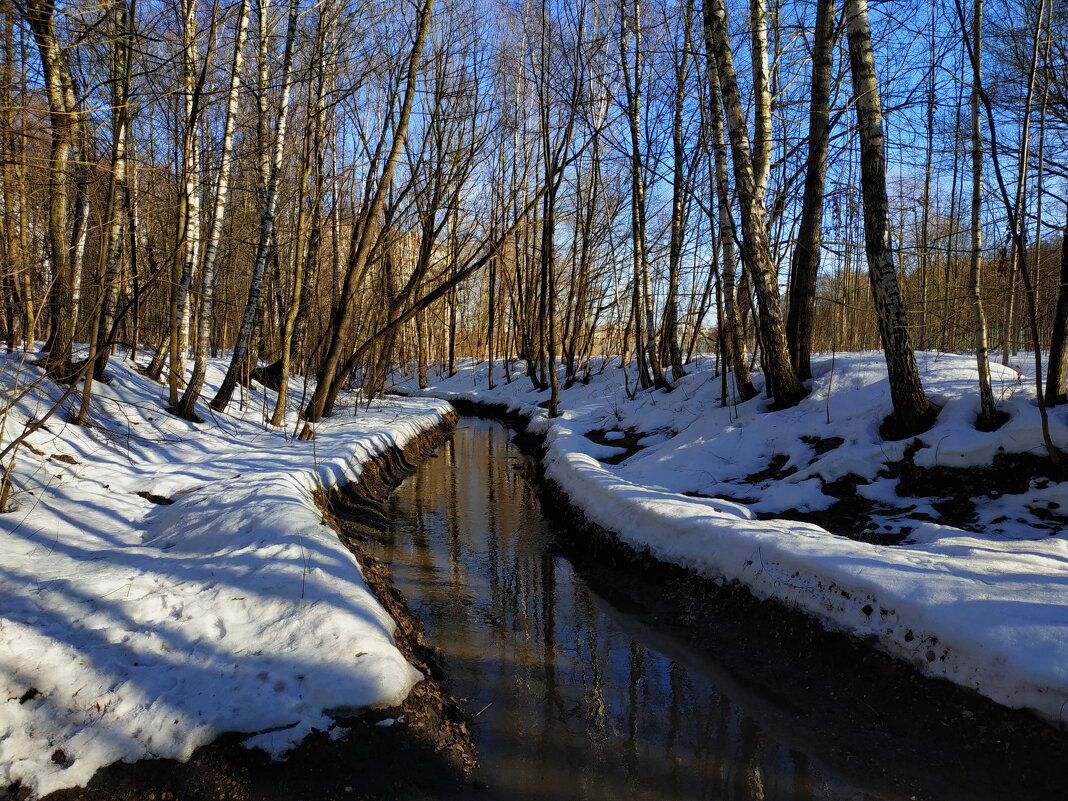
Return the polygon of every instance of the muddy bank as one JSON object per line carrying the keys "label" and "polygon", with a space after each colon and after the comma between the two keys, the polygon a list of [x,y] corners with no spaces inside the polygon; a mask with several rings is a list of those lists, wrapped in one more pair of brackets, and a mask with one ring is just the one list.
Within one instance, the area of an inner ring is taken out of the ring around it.
{"label": "muddy bank", "polygon": [[[432,651],[423,640],[419,627],[390,583],[385,567],[365,557],[353,539],[343,540],[354,554],[369,586],[397,622],[395,639],[404,656],[430,678],[417,685],[400,707],[373,710],[354,718],[340,718],[334,736],[318,732],[306,738],[284,761],[276,762],[240,744],[249,734],[230,733],[195,751],[188,762],[146,759],[135,763],[116,763],[99,771],[86,787],[62,790],[43,797],[44,801],[269,801],[377,799],[420,799],[453,793],[462,787],[475,761],[465,719],[454,701],[442,692],[436,680],[439,673]],[[457,417],[451,414],[438,426],[428,430],[402,448],[393,448],[362,468],[360,495],[369,510],[409,471],[435,450],[450,433]],[[29,789],[16,786],[0,792],[0,798],[25,799]],[[329,521],[330,498],[340,496],[336,491],[316,498]]]}
{"label": "muddy bank", "polygon": [[[723,585],[629,547],[610,532],[590,523],[559,486],[546,479],[539,466],[534,477],[541,491],[545,515],[557,518],[564,533],[559,548],[589,583],[609,601],[650,626],[711,655],[753,694],[767,699],[774,726],[819,751],[831,766],[848,775],[870,776],[909,799],[965,798],[998,801],[1013,798],[1061,798],[1068,775],[1068,736],[1028,713],[1009,709],[947,681],[928,678],[877,649],[872,641],[824,630],[817,621],[775,600],[759,601],[740,583]],[[482,405],[466,400],[453,404],[465,413],[501,419],[501,405]],[[526,432],[525,419],[517,439],[541,463],[540,440]]]}

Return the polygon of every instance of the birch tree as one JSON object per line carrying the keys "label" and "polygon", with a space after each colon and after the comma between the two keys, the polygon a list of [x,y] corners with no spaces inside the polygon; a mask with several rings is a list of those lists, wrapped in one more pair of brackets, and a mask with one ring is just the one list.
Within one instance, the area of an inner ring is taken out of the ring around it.
{"label": "birch tree", "polygon": [[714,54],[730,144],[742,231],[742,262],[750,276],[757,295],[766,390],[780,408],[796,405],[808,393],[795,372],[790,358],[779,294],[776,270],[771,253],[762,198],[759,189],[727,30],[726,11],[723,0],[709,0],[704,5],[706,46]]}
{"label": "birch tree", "polygon": [[980,110],[980,92],[982,84],[982,46],[983,0],[974,0],[972,24],[972,84],[970,96],[970,122],[972,173],[971,204],[970,286],[974,339],[979,381],[980,409],[977,427],[987,431],[995,429],[998,425],[992,390],[988,354],[987,328],[982,296],[982,246],[983,149]]}
{"label": "birch tree", "polygon": [[199,419],[195,409],[205,379],[212,322],[214,318],[215,275],[229,193],[229,185],[233,162],[234,135],[239,101],[239,91],[244,60],[244,50],[250,14],[250,0],[240,0],[226,105],[222,143],[209,226],[209,232],[201,268],[201,289],[198,320],[194,350],[194,364],[191,376],[183,394],[174,409],[175,413],[183,418],[195,421]]}
{"label": "birch tree", "polygon": [[631,194],[631,240],[633,271],[633,291],[635,346],[638,363],[638,378],[642,387],[664,388],[668,385],[662,369],[656,339],[656,331],[649,273],[646,196],[646,165],[643,158],[642,135],[643,88],[645,75],[642,29],[642,0],[631,0],[633,12],[628,11],[627,0],[621,0],[619,48],[626,99],[625,106],[629,137],[629,158]]}
{"label": "birch tree", "polygon": [[845,0],[851,73],[857,114],[864,216],[864,229],[869,281],[876,311],[878,328],[885,356],[894,411],[893,436],[903,438],[917,434],[929,426],[936,411],[924,393],[912,345],[897,277],[894,253],[890,239],[889,201],[887,196],[884,130],[881,104],[876,75],[866,0]]}
{"label": "birch tree", "polygon": [[78,231],[72,227],[68,211],[69,199],[69,174],[76,137],[81,135],[82,115],[68,61],[56,29],[56,8],[53,0],[26,0],[20,10],[30,29],[40,58],[48,105],[50,147],[48,167],[48,221],[47,230],[48,256],[51,270],[50,303],[51,330],[45,367],[48,373],[59,379],[70,379],[75,320],[73,309],[77,283],[72,256],[78,246]]}
{"label": "birch tree", "polygon": [[718,249],[721,255],[719,265],[722,278],[720,292],[724,316],[719,326],[725,330],[723,337],[727,356],[733,375],[739,402],[743,402],[755,397],[759,394],[752,382],[746,350],[736,309],[735,235],[731,210],[728,156],[723,117],[723,108],[714,49],[706,30],[706,70],[709,92],[705,111],[709,118],[711,130],[712,164],[710,172],[714,177],[715,206],[718,213],[712,215],[710,203],[710,225],[718,225]]}
{"label": "birch tree", "polygon": [[277,119],[271,148],[270,173],[265,195],[255,261],[252,270],[250,287],[244,313],[226,376],[209,405],[217,411],[224,411],[231,399],[241,370],[248,356],[249,345],[253,326],[259,306],[264,273],[273,238],[278,197],[278,188],[282,173],[282,158],[289,116],[296,34],[299,15],[299,0],[290,0],[288,19],[282,64],[281,87]]}

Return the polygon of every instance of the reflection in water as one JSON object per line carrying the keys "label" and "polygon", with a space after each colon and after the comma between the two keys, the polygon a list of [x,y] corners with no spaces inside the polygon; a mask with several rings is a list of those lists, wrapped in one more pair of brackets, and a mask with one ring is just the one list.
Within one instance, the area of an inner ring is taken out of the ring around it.
{"label": "reflection in water", "polygon": [[652,649],[640,626],[599,598],[551,548],[552,532],[540,513],[538,498],[521,474],[524,458],[508,441],[508,431],[494,423],[466,419],[451,441],[403,483],[389,501],[390,525],[371,552],[391,565],[395,582],[425,626],[428,641],[443,650],[450,687],[473,716],[482,772],[491,787],[487,796],[512,799],[718,799],[733,801],[844,799],[876,799],[813,764],[809,757],[776,741],[712,682],[697,656]]}

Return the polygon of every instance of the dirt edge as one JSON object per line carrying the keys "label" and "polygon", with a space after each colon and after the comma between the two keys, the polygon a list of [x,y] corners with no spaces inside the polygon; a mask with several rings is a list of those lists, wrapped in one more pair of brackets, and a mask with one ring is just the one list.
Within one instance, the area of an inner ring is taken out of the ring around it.
{"label": "dirt edge", "polygon": [[329,491],[317,491],[313,496],[327,521],[354,556],[369,587],[396,623],[394,639],[402,654],[427,677],[415,687],[402,706],[409,731],[436,752],[461,780],[471,775],[477,765],[468,717],[459,704],[440,684],[444,676],[438,649],[427,643],[422,625],[412,612],[404,596],[393,584],[389,567],[365,552],[361,546],[362,530],[373,530],[375,522],[383,516],[382,503],[403,479],[435,451],[451,435],[459,415],[450,411],[439,425],[425,431],[402,449],[391,449],[363,467],[358,484],[333,486]]}

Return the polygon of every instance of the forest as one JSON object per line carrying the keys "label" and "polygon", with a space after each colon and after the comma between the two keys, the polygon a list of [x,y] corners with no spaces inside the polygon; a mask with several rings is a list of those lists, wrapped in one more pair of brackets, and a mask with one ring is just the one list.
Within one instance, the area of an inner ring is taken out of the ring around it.
{"label": "forest", "polygon": [[759,368],[778,409],[803,398],[812,352],[884,350],[894,405],[887,436],[916,434],[936,414],[917,373],[914,350],[971,351],[978,357],[981,430],[999,426],[986,362],[1033,353],[1037,391],[1049,406],[1065,400],[1068,241],[1065,237],[1065,7],[1047,0],[865,3],[662,0],[409,3],[125,0],[85,5],[44,0],[4,0],[0,71],[2,330],[8,348],[40,349],[47,371],[83,397],[78,421],[85,421],[95,381],[107,381],[109,358],[128,358],[168,386],[172,412],[193,420],[209,357],[227,354],[230,368],[210,407],[223,411],[251,377],[279,391],[272,424],[280,424],[292,373],[315,378],[303,403],[305,439],[353,381],[370,397],[387,388],[392,370],[454,373],[459,357],[520,360],[556,415],[560,387],[588,377],[592,355],[623,354],[628,394],[672,386],[700,351],[734,374],[720,401],[756,395],[750,372]]}
{"label": "forest", "polygon": [[[1068,716],[1068,3],[1042,0],[357,0],[0,0],[0,797],[22,800],[492,798],[968,799],[1063,797]],[[444,795],[420,784],[437,767],[451,784]]]}

